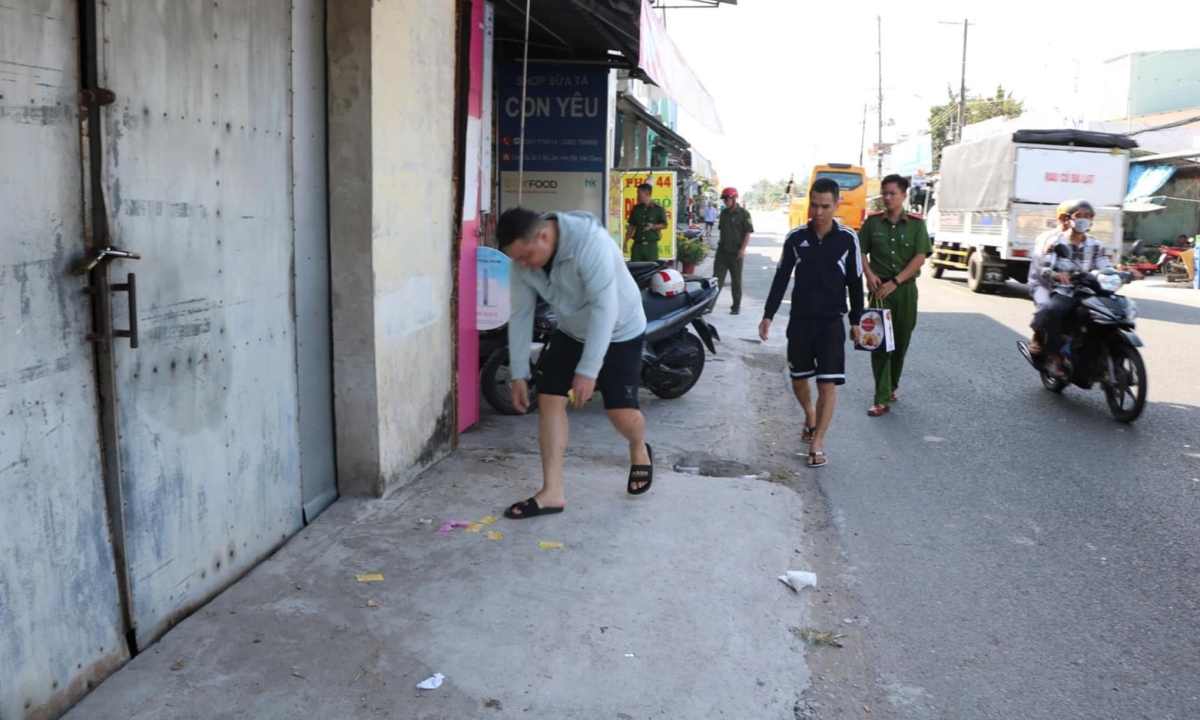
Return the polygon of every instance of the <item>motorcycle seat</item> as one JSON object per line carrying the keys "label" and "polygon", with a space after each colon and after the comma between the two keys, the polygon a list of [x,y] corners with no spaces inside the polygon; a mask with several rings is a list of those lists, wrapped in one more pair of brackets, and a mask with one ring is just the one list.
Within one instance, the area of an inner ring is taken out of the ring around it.
{"label": "motorcycle seat", "polygon": [[642,292],[642,303],[647,320],[653,320],[689,306],[693,301],[690,291],[671,297],[665,297],[647,290]]}

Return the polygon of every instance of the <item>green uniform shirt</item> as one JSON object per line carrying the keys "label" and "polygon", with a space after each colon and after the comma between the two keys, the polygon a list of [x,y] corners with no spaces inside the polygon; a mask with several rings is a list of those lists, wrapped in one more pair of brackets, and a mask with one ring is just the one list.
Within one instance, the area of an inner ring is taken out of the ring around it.
{"label": "green uniform shirt", "polygon": [[733,209],[723,208],[720,213],[719,220],[719,239],[718,250],[727,253],[736,253],[740,251],[746,234],[754,232],[751,215],[743,206],[736,205]]}
{"label": "green uniform shirt", "polygon": [[669,225],[665,209],[660,205],[653,203],[648,207],[639,203],[634,206],[627,219],[628,226],[634,227],[633,242],[637,244],[657,245],[661,238],[661,230],[646,231],[641,228],[647,225]]}
{"label": "green uniform shirt", "polygon": [[[886,214],[882,212],[868,215],[859,233],[861,251],[869,256],[869,267],[875,275],[885,280],[897,276],[917,254],[932,254],[932,246],[924,220],[919,216],[903,212],[897,224],[891,223]],[[919,270],[913,277],[919,277]]]}

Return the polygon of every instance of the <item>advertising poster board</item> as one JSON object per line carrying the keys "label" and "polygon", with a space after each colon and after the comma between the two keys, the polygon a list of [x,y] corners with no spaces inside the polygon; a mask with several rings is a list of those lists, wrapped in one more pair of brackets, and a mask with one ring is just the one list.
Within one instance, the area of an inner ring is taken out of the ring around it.
{"label": "advertising poster board", "polygon": [[[619,188],[619,204],[612,202],[614,192],[610,189],[610,196],[608,225],[610,233],[618,244],[623,246],[626,229],[626,221],[637,200],[637,188],[640,184],[648,182],[652,185],[652,202],[660,205],[665,209],[668,221],[668,228],[662,231],[659,246],[659,259],[673,259],[676,255],[676,236],[677,228],[675,206],[677,174],[673,171],[632,171],[612,170],[610,176],[611,188]],[[626,250],[623,257],[630,258],[630,253]]]}
{"label": "advertising poster board", "polygon": [[507,323],[510,315],[510,260],[505,254],[495,248],[479,247],[477,253],[477,273],[476,277],[477,297],[477,330],[482,331],[492,330]]}

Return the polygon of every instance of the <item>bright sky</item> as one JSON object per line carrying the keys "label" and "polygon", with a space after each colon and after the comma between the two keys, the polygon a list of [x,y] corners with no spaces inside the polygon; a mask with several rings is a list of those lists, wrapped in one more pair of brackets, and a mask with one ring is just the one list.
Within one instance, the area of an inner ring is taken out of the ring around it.
{"label": "bright sky", "polygon": [[[681,108],[678,131],[716,167],[722,184],[747,186],[763,178],[784,179],[792,172],[803,173],[815,162],[858,162],[864,103],[874,106],[877,94],[876,15],[882,16],[884,117],[894,119],[898,130],[911,133],[926,126],[929,106],[946,102],[948,85],[958,89],[962,64],[963,9],[970,4],[967,67],[968,95],[993,92],[1001,82],[1032,110],[1055,110],[1097,121],[1092,106],[1103,61],[1130,52],[1198,47],[1195,22],[1165,22],[1160,13],[1102,11],[1098,5],[1060,0],[1012,0],[985,4],[930,0],[920,4],[860,0],[856,16],[847,14],[847,3],[804,0],[739,0],[739,5],[708,9],[667,10],[666,23],[669,34],[716,102],[725,136],[707,131]],[[867,142],[872,144],[878,131],[874,109],[868,111]]]}

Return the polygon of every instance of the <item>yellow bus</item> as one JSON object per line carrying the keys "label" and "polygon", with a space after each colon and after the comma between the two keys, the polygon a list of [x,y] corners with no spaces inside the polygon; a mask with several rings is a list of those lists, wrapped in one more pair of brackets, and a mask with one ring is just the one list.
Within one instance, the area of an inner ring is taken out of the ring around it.
{"label": "yellow bus", "polygon": [[[826,178],[834,180],[840,188],[840,201],[836,216],[838,221],[857,232],[864,223],[867,212],[867,180],[865,171],[862,167],[835,162],[813,167],[808,188],[818,179]],[[807,187],[799,193],[795,192],[794,183],[789,183],[788,192],[791,197],[789,205],[789,227],[796,227],[808,223],[809,213]]]}

